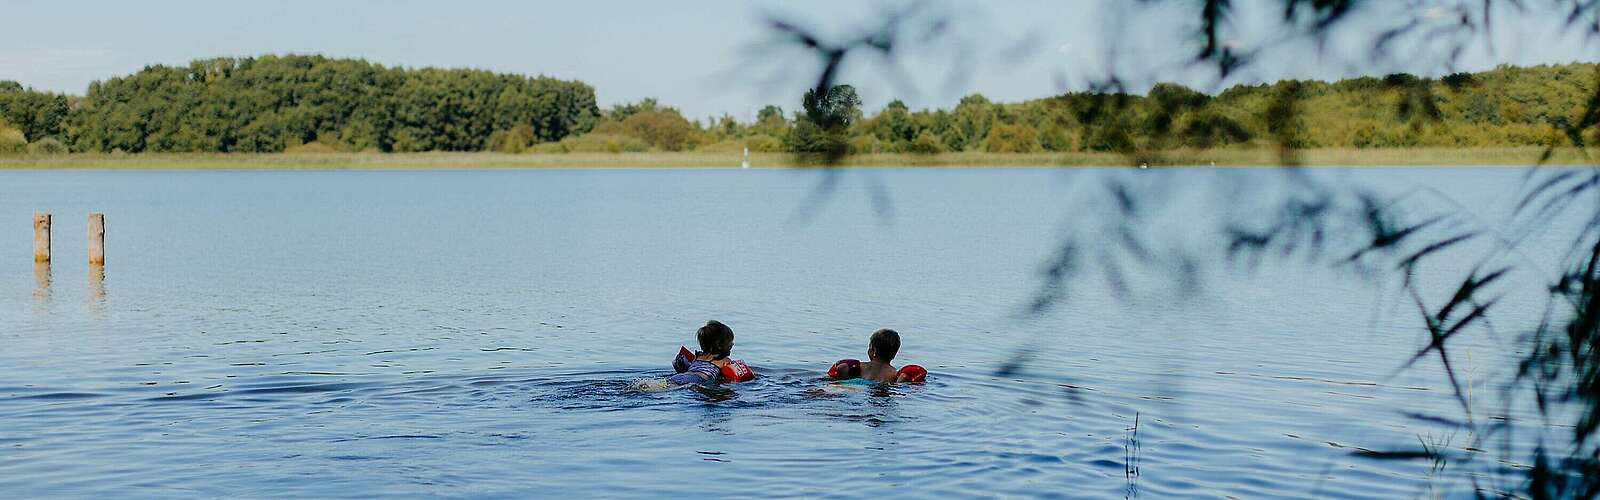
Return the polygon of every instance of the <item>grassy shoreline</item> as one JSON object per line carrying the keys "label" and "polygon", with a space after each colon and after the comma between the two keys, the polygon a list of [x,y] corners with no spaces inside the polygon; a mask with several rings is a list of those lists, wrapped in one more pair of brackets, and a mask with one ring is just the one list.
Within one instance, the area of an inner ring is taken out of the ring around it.
{"label": "grassy shoreline", "polygon": [[[505,154],[493,153],[391,153],[237,154],[209,153],[89,154],[0,156],[0,170],[93,169],[251,169],[282,170],[309,169],[578,168],[739,168],[741,153],[678,152],[625,153]],[[1277,166],[1283,161],[1276,151],[1267,149],[1169,150],[1155,155],[1132,157],[1110,153],[1054,153],[1010,154],[969,152],[932,155],[890,154],[865,154],[846,157],[845,166],[888,167],[990,166],[994,167],[1121,166],[1146,162],[1153,165]],[[1314,166],[1405,166],[1534,165],[1545,150],[1538,147],[1510,147],[1502,148],[1421,148],[1365,149],[1329,148],[1296,151],[1300,164]],[[1547,164],[1594,165],[1600,160],[1600,149],[1589,148],[1587,156],[1575,148],[1558,149]],[[752,168],[777,168],[807,166],[788,154],[752,154]]]}

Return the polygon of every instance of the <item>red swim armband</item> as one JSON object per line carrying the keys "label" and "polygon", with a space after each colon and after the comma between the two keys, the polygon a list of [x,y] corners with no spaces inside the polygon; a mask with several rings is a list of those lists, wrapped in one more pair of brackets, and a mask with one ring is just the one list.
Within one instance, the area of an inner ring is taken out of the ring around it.
{"label": "red swim armband", "polygon": [[856,359],[842,359],[831,366],[828,371],[828,377],[832,379],[846,379],[859,378],[861,375],[860,361]]}
{"label": "red swim armband", "polygon": [[754,379],[756,374],[744,363],[740,360],[731,359],[721,367],[721,372],[726,381],[731,382],[742,382]]}
{"label": "red swim armband", "polygon": [[919,365],[910,364],[902,367],[897,373],[896,382],[902,382],[919,383],[924,381],[928,371]]}
{"label": "red swim armband", "polygon": [[686,347],[680,347],[680,350],[674,359],[672,365],[676,373],[681,373],[685,372],[695,359],[695,354]]}

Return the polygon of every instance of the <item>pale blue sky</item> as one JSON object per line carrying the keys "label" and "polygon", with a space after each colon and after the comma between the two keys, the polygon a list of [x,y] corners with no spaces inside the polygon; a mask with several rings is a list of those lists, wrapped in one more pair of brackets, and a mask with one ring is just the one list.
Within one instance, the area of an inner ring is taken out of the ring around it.
{"label": "pale blue sky", "polygon": [[[593,85],[603,106],[653,95],[697,118],[726,112],[746,120],[764,103],[795,109],[815,62],[795,52],[758,49],[771,34],[762,20],[775,16],[798,21],[835,36],[850,34],[876,21],[890,3],[840,0],[540,2],[503,0],[416,1],[296,0],[245,2],[183,0],[138,2],[122,1],[0,0],[5,35],[0,37],[0,79],[12,79],[37,88],[81,94],[89,82],[135,71],[149,63],[182,64],[194,58],[282,53],[309,53],[362,58],[389,65],[467,67],[580,79]],[[1171,35],[1190,29],[1185,15],[1159,12],[1116,14],[1129,3],[1118,0],[1008,0],[918,4],[948,13],[958,21],[948,38],[966,43],[922,46],[904,56],[904,82],[895,83],[876,56],[855,57],[847,63],[844,79],[859,86],[869,109],[876,109],[893,97],[902,97],[914,107],[948,107],[963,94],[980,92],[996,100],[1015,101],[1083,88],[1087,80],[1104,73],[1108,40],[1117,40],[1119,72],[1134,75],[1136,85],[1172,79],[1203,88],[1212,83],[1202,72],[1165,70],[1189,55],[1189,48],[1170,46]],[[1525,14],[1501,16],[1496,54],[1476,49],[1463,59],[1463,69],[1485,69],[1498,63],[1598,61],[1596,47]],[[1445,68],[1425,57],[1402,57],[1392,61],[1371,61],[1359,46],[1334,44],[1320,56],[1309,47],[1241,74],[1236,80],[1272,80],[1287,76],[1325,78],[1399,71],[1440,74]],[[1238,17],[1240,45],[1272,43],[1273,36],[1248,29],[1266,17],[1251,17],[1246,8]],[[1127,26],[1108,34],[1106,26]]]}

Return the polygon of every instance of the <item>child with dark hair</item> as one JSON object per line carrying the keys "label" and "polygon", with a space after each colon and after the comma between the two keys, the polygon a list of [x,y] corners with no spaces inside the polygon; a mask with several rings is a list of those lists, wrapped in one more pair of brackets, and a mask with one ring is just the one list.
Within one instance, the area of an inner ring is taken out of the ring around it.
{"label": "child with dark hair", "polygon": [[829,377],[838,380],[859,379],[877,383],[922,382],[927,371],[918,365],[909,365],[897,370],[891,363],[899,351],[901,343],[900,336],[895,330],[884,328],[876,331],[870,336],[868,354],[869,360],[865,363],[852,359],[841,360],[830,367]]}
{"label": "child with dark hair", "polygon": [[677,373],[669,378],[668,382],[675,384],[697,384],[744,381],[754,377],[753,372],[741,361],[729,359],[734,341],[734,333],[727,325],[715,320],[710,320],[696,331],[696,335],[700,350],[692,353],[685,348],[681,349],[679,357],[674,360],[673,367]]}
{"label": "child with dark hair", "polygon": [[861,378],[881,383],[891,383],[896,381],[897,370],[891,363],[900,348],[900,336],[895,330],[885,328],[876,331],[870,336],[868,354],[869,360],[861,365]]}

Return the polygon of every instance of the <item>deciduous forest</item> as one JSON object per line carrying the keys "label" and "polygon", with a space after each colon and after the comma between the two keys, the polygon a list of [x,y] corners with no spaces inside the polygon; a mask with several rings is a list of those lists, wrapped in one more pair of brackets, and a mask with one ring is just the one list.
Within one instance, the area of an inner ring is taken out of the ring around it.
{"label": "deciduous forest", "polygon": [[[51,154],[71,152],[368,152],[491,151],[507,153],[735,151],[814,153],[829,151],[928,154],[964,151],[1003,153],[1136,151],[1287,146],[1313,148],[1506,147],[1596,142],[1600,135],[1591,129],[1586,137],[1570,138],[1600,65],[1576,64],[1499,68],[1481,73],[1458,73],[1436,78],[1404,74],[1370,76],[1330,82],[1297,80],[1231,86],[1213,95],[1171,83],[1158,84],[1143,94],[1074,92],[1017,103],[1001,103],[973,93],[946,109],[911,109],[897,99],[868,116],[854,87],[839,84],[821,96],[798,96],[795,103],[767,106],[748,120],[725,116],[695,119],[653,98],[600,109],[592,87],[580,81],[462,69],[388,67],[362,60],[297,55],[260,57],[199,59],[186,66],[151,65],[134,74],[92,83],[83,96],[36,91],[13,81],[0,81],[0,154]],[[1293,114],[1280,109],[1287,101],[1298,107]]]}

